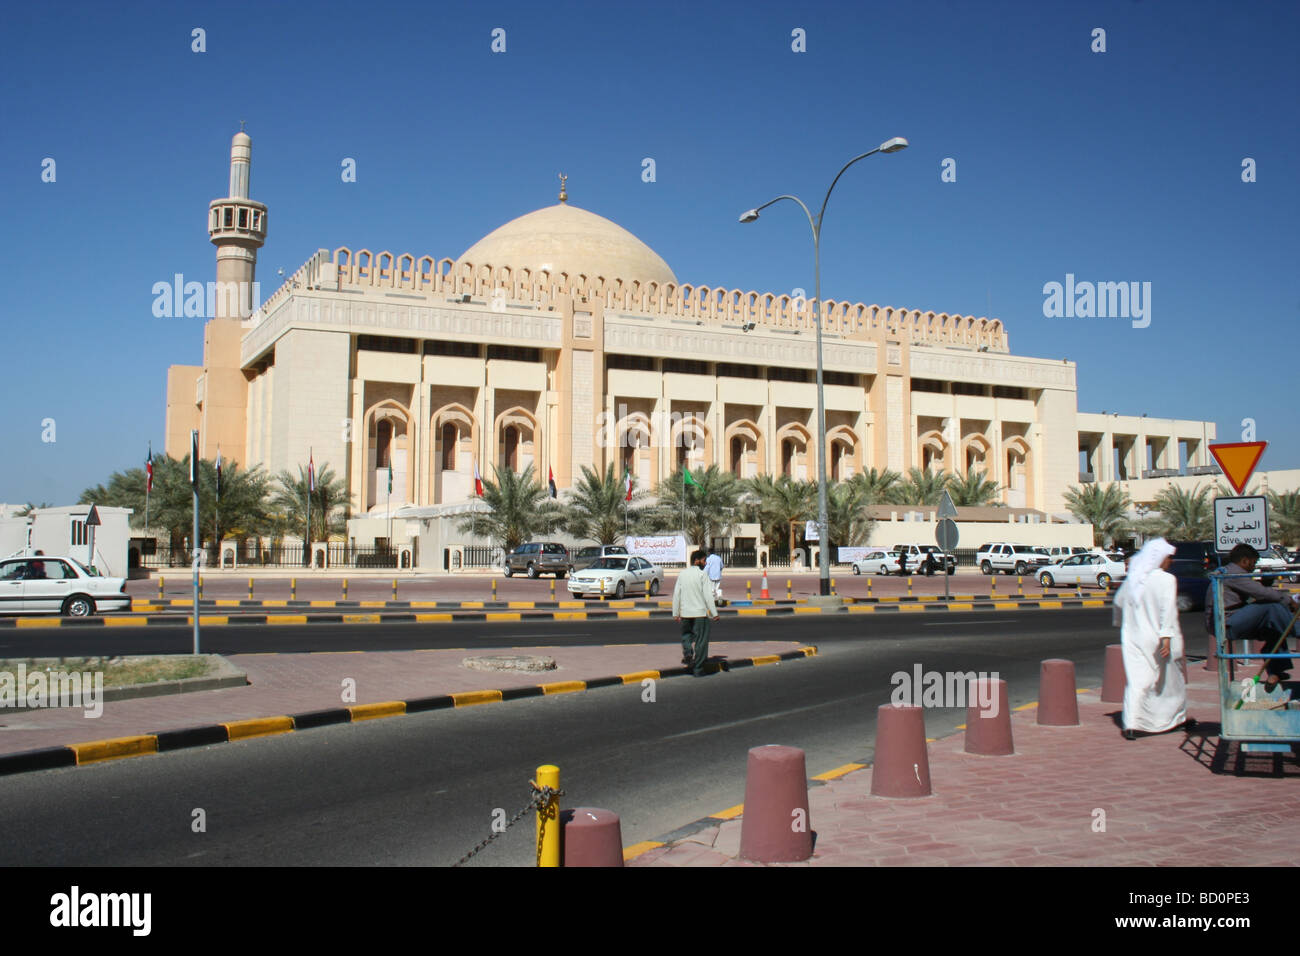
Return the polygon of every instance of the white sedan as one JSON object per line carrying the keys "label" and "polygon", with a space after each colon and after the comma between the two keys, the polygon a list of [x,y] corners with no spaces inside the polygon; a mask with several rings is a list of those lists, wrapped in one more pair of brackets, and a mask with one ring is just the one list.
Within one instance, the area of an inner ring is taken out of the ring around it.
{"label": "white sedan", "polygon": [[1122,580],[1126,574],[1126,565],[1118,555],[1091,552],[1072,556],[1060,562],[1038,569],[1038,581],[1044,587],[1062,585],[1066,586],[1084,584],[1093,585],[1106,590],[1113,581]]}
{"label": "white sedan", "polygon": [[870,551],[852,563],[853,573],[857,575],[865,574],[886,576],[899,570],[898,556],[895,552],[882,549]]}
{"label": "white sedan", "polygon": [[36,555],[0,561],[0,613],[59,613],[74,617],[88,617],[105,608],[130,610],[131,598],[126,592],[126,578],[103,577],[88,570],[78,562],[70,558]]}
{"label": "white sedan", "polygon": [[658,595],[664,575],[662,570],[644,558],[636,556],[607,556],[598,559],[591,565],[570,575],[567,582],[569,591],[575,596],[598,595],[622,599],[628,591],[642,591],[648,596]]}

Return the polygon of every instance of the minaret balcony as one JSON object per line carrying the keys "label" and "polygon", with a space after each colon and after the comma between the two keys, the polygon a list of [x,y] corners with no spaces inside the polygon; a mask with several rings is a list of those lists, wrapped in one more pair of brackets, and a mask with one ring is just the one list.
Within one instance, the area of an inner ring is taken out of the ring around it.
{"label": "minaret balcony", "polygon": [[209,223],[209,239],[215,243],[223,241],[249,242],[264,243],[267,232],[268,216],[266,205],[245,199],[221,199],[210,202]]}

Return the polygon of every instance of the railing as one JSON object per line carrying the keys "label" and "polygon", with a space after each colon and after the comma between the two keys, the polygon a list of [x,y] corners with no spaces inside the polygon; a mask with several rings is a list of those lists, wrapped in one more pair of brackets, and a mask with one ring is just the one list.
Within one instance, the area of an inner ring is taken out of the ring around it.
{"label": "railing", "polygon": [[464,558],[462,566],[468,568],[499,568],[503,566],[505,553],[503,548],[494,546],[468,546],[463,549]]}
{"label": "railing", "polygon": [[757,551],[752,549],[742,549],[720,548],[715,550],[722,560],[724,568],[754,568],[758,567]]}
{"label": "railing", "polygon": [[[341,543],[325,544],[328,566],[342,568],[398,568],[398,551],[372,547],[355,547]],[[236,548],[237,568],[262,567],[293,568],[306,566],[305,549],[302,545],[265,547],[259,550],[252,544]],[[151,553],[140,553],[137,545],[131,545],[129,557],[129,566],[148,569],[188,568],[192,564],[189,549],[160,546]],[[204,568],[219,568],[219,558],[214,548],[204,548]],[[320,550],[322,544],[316,544],[312,550]]]}

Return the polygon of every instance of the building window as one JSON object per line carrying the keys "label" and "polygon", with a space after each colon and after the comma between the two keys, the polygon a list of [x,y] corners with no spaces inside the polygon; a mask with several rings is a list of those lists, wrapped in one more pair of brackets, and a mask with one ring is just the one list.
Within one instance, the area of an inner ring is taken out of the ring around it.
{"label": "building window", "polygon": [[814,370],[779,367],[772,367],[767,369],[767,376],[768,380],[806,383],[814,381]]}
{"label": "building window", "polygon": [[989,386],[977,383],[959,382],[951,382],[951,388],[952,394],[959,395],[984,396],[988,395],[989,390]]}
{"label": "building window", "polygon": [[730,447],[731,470],[733,474],[739,477],[741,476],[743,459],[745,451],[745,444],[741,437],[735,435],[731,440]]}
{"label": "building window", "polygon": [[510,346],[488,345],[487,357],[490,361],[494,359],[501,360],[535,363],[541,361],[541,354],[539,349],[533,348]]}
{"label": "building window", "polygon": [[782,442],[781,451],[781,474],[788,476],[793,477],[794,441],[787,439]]}
{"label": "building window", "polygon": [[606,369],[622,369],[654,371],[656,367],[656,361],[653,357],[641,355],[608,354],[606,358]]}
{"label": "building window", "polygon": [[709,363],[702,361],[679,359],[663,359],[663,371],[682,374],[709,375]]}
{"label": "building window", "polygon": [[480,347],[478,343],[446,341],[426,341],[423,345],[423,355],[439,355],[459,357],[480,358]]}
{"label": "building window", "polygon": [[763,377],[763,369],[757,366],[728,363],[717,363],[717,376],[721,376],[755,379]]}
{"label": "building window", "polygon": [[233,225],[233,209],[230,207],[224,207],[224,228],[231,228]]}
{"label": "building window", "polygon": [[414,339],[407,339],[391,337],[370,335],[358,335],[357,346],[358,350],[392,352],[414,354],[417,350],[418,342]]}
{"label": "building window", "polygon": [[240,208],[239,211],[238,222],[240,228],[247,228],[248,222],[248,210],[244,208]]}
{"label": "building window", "polygon": [[459,434],[455,424],[445,423],[441,430],[442,452],[442,471],[454,471],[456,467],[456,457]]}
{"label": "building window", "polygon": [[1024,400],[1028,398],[1028,393],[1026,388],[1015,386],[997,385],[993,387],[993,397],[998,398],[1015,399]]}
{"label": "building window", "polygon": [[518,472],[519,430],[513,426],[509,426],[504,430],[503,443],[504,447],[503,458],[506,468],[514,472]]}
{"label": "building window", "polygon": [[854,387],[860,385],[858,375],[854,373],[848,373],[823,370],[823,380],[825,385],[836,385]]}
{"label": "building window", "polygon": [[376,435],[376,468],[381,469],[388,467],[390,462],[392,435],[392,422],[385,419],[377,422]]}
{"label": "building window", "polygon": [[73,546],[85,546],[88,542],[88,536],[87,527],[85,521],[72,520],[70,527],[70,544]]}

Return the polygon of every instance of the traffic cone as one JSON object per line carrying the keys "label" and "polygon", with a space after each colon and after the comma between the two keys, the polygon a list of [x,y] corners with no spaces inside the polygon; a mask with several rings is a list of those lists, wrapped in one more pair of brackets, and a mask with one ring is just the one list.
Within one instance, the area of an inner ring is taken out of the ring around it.
{"label": "traffic cone", "polygon": [[764,570],[762,578],[762,585],[760,595],[760,599],[770,599],[770,595],[768,586],[768,582],[766,570]]}

